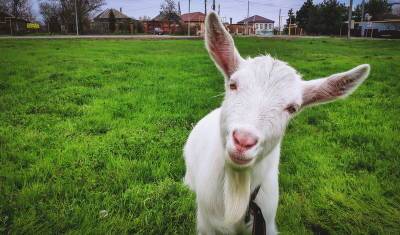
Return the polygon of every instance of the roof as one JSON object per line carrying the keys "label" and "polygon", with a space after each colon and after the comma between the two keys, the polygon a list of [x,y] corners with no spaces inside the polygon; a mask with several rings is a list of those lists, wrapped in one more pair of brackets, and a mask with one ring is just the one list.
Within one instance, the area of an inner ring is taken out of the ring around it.
{"label": "roof", "polygon": [[189,13],[183,14],[181,15],[181,19],[185,22],[190,22],[188,21],[197,22],[204,22],[205,20],[206,15],[204,13],[200,12],[192,12],[194,13]]}
{"label": "roof", "polygon": [[166,13],[160,13],[160,14],[153,18],[152,21],[172,21],[179,22],[180,20],[180,16],[178,14],[174,13],[164,14]]}
{"label": "roof", "polygon": [[109,19],[110,17],[110,13],[111,11],[114,15],[116,19],[131,19],[130,17],[115,9],[111,8],[112,9],[107,9],[95,17],[95,19]]}
{"label": "roof", "polygon": [[274,21],[263,17],[258,15],[253,15],[255,16],[252,16],[243,20],[238,22],[238,24],[253,23],[274,23]]}

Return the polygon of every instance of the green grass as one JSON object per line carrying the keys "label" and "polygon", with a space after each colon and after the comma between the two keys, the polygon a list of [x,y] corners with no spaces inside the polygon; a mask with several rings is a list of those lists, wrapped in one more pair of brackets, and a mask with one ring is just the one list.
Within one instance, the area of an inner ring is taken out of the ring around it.
{"label": "green grass", "polygon": [[[211,110],[219,106],[223,97],[217,95],[223,92],[223,79],[206,53],[202,41],[62,40],[0,40],[0,233],[29,234],[67,233],[78,234],[87,233],[190,234],[195,232],[195,197],[181,182],[185,171],[182,156],[182,147],[193,125]],[[315,78],[346,70],[363,63],[371,63],[372,69],[370,77],[349,99],[306,110],[296,117],[289,126],[283,145],[280,169],[280,201],[277,218],[278,227],[282,234],[316,233],[323,234],[400,234],[400,200],[400,41],[347,41],[335,39],[276,40],[240,38],[235,40],[243,57],[268,53],[288,62],[308,79]]]}

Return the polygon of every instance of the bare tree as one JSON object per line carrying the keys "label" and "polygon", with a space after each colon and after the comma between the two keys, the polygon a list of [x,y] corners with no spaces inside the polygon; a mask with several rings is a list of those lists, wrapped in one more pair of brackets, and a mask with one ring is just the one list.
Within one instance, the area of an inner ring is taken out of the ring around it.
{"label": "bare tree", "polygon": [[0,11],[5,12],[7,12],[7,1],[5,0],[0,0]]}
{"label": "bare tree", "polygon": [[[66,27],[66,32],[71,32],[75,31],[75,0],[43,0],[43,2],[51,3],[59,5],[58,17],[59,21]],[[78,26],[81,30],[86,28],[82,26],[86,26],[88,25],[93,14],[97,13],[105,3],[105,0],[76,0],[78,20]]]}
{"label": "bare tree", "polygon": [[178,12],[176,4],[174,0],[164,0],[164,3],[161,4],[161,9],[160,9],[162,14],[169,15],[174,14],[178,14]]}
{"label": "bare tree", "polygon": [[39,6],[40,14],[42,15],[44,22],[47,26],[48,32],[59,32],[60,30],[60,19],[59,14],[60,16],[61,8],[59,2],[56,0],[51,0],[43,2],[39,2]]}
{"label": "bare tree", "polygon": [[0,10],[1,10],[13,15],[13,16],[31,21],[35,19],[32,13],[32,4],[30,0],[0,0]]}

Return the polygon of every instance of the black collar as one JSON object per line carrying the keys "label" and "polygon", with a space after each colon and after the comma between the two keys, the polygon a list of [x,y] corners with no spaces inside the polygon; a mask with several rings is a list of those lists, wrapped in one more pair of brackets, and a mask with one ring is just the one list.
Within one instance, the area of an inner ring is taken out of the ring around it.
{"label": "black collar", "polygon": [[252,234],[255,235],[265,235],[266,233],[266,224],[261,210],[257,204],[255,202],[257,195],[261,186],[260,184],[252,193],[250,199],[248,208],[246,212],[245,219],[245,223],[248,223],[250,220],[250,216],[253,215],[253,221]]}

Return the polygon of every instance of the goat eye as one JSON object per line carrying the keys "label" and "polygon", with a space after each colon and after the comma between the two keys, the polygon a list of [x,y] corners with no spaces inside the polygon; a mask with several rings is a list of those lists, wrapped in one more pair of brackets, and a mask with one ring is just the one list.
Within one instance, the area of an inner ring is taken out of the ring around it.
{"label": "goat eye", "polygon": [[237,84],[233,82],[229,84],[230,90],[237,90]]}
{"label": "goat eye", "polygon": [[289,105],[285,108],[285,112],[286,111],[291,114],[295,113],[297,111],[298,107],[297,105],[293,104]]}

